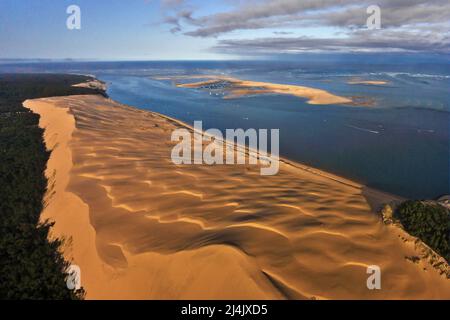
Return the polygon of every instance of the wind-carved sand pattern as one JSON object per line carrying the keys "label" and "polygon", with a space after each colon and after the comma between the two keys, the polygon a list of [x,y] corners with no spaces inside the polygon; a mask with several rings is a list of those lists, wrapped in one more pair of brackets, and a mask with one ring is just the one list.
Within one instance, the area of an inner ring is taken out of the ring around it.
{"label": "wind-carved sand pattern", "polygon": [[220,75],[194,75],[190,76],[183,76],[161,77],[155,78],[161,80],[170,80],[175,81],[179,80],[202,79],[208,79],[192,83],[176,83],[178,87],[190,88],[211,89],[216,90],[221,89],[226,93],[224,98],[229,99],[252,95],[266,94],[270,93],[290,95],[302,98],[306,98],[308,104],[322,105],[323,104],[350,104],[354,101],[350,98],[338,96],[321,89],[314,88],[296,85],[280,84],[264,82],[250,81],[242,80],[228,76]]}
{"label": "wind-carved sand pattern", "polygon": [[[64,254],[81,267],[82,283],[87,292],[87,298],[182,299],[221,299],[400,298],[450,298],[450,282],[422,260],[415,263],[405,257],[416,256],[414,241],[401,238],[397,228],[385,225],[371,208],[394,198],[332,175],[295,163],[281,162],[279,174],[275,176],[260,176],[260,167],[253,165],[174,165],[169,156],[175,143],[170,140],[172,131],[185,125],[177,121],[154,113],[125,106],[99,96],[70,96],[25,101],[25,105],[41,115],[40,125],[46,128],[45,138],[49,148],[54,148],[46,175],[55,175],[54,195],[41,217],[56,220],[53,235],[72,238],[71,245]],[[367,265],[380,265],[382,272],[382,290],[367,290]]]}

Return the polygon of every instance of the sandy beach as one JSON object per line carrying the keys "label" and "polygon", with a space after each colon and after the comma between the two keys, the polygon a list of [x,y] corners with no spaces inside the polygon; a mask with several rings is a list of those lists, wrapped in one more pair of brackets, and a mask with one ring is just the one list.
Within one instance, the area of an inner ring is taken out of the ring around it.
{"label": "sandy beach", "polygon": [[280,84],[275,83],[251,81],[243,80],[228,76],[214,75],[194,75],[190,76],[159,77],[158,80],[171,80],[175,81],[180,80],[207,79],[209,80],[186,83],[177,83],[177,87],[190,88],[199,88],[225,82],[229,85],[227,89],[228,93],[224,98],[230,99],[249,95],[266,94],[268,93],[289,95],[307,99],[307,103],[316,105],[337,104],[350,104],[353,102],[351,98],[343,97],[333,94],[325,90],[315,88],[296,85]]}
{"label": "sandy beach", "polygon": [[91,89],[95,89],[103,91],[106,91],[107,87],[106,84],[96,79],[94,79],[85,82],[73,85],[73,87],[87,88]]}
{"label": "sandy beach", "polygon": [[385,85],[389,84],[389,82],[384,80],[365,80],[356,79],[346,82],[349,84],[358,85]]}
{"label": "sandy beach", "polygon": [[[388,299],[450,299],[450,281],[431,266],[427,259],[410,259],[422,255],[418,250],[416,240],[395,226],[384,224],[377,212],[382,204],[397,200],[397,198],[322,171],[289,161],[281,161],[279,174],[261,177],[259,167],[254,165],[174,165],[170,158],[171,149],[177,143],[171,141],[172,130],[189,126],[158,114],[126,106],[100,96],[86,95],[28,100],[23,105],[41,115],[40,126],[45,128],[46,147],[52,151],[46,172],[49,182],[45,208],[41,218],[56,221],[52,236],[65,238],[64,256],[81,267],[81,282],[87,293],[86,299]],[[345,98],[315,90],[283,87],[245,81],[239,85],[306,97],[311,104],[345,102]],[[367,290],[368,265],[379,265],[382,272],[382,290]]]}

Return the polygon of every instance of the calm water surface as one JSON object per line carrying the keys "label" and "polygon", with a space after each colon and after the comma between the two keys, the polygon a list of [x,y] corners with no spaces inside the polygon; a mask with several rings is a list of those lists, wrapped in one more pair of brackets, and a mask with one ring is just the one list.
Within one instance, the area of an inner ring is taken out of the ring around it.
{"label": "calm water surface", "polygon": [[[444,63],[405,63],[395,64],[352,62],[338,64],[324,61],[314,62],[242,62],[115,62],[43,64],[28,64],[0,66],[0,71],[28,71],[75,72],[94,74],[109,84],[108,93],[111,98],[120,102],[171,116],[192,124],[194,120],[203,120],[204,129],[213,128],[280,128],[280,151],[283,156],[357,181],[379,189],[412,198],[431,198],[450,193],[449,174],[449,136],[450,66]],[[244,79],[310,86],[327,90],[338,95],[369,98],[374,105],[357,107],[333,105],[309,105],[301,98],[279,95],[264,95],[225,100],[207,91],[174,87],[171,81],[155,80],[157,76],[178,75],[186,74],[225,74]],[[366,80],[387,80],[390,84],[383,86],[351,85],[346,82],[355,78]]]}

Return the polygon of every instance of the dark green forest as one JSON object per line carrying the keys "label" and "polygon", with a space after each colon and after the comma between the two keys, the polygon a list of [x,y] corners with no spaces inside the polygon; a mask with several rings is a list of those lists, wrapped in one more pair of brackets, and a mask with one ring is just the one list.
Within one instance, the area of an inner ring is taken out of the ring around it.
{"label": "dark green forest", "polygon": [[431,202],[415,201],[409,200],[400,204],[395,213],[395,217],[399,220],[408,233],[419,238],[450,263],[450,214],[448,210],[439,204]]}
{"label": "dark green forest", "polygon": [[[54,222],[49,221],[41,222],[39,218],[43,207],[43,200],[47,185],[47,180],[44,174],[49,154],[43,140],[43,130],[38,125],[40,117],[22,106],[24,100],[36,98],[83,94],[99,94],[106,96],[105,92],[94,89],[71,87],[75,84],[92,79],[88,77],[75,75],[34,74],[0,74],[0,299],[83,299],[85,294],[84,290],[72,291],[67,288],[66,284],[68,261],[64,260],[61,249],[63,243],[61,239],[48,240],[48,234]],[[407,201],[399,205],[394,215],[409,233],[420,238],[448,261],[450,261],[450,216],[448,210],[437,204],[418,201]]]}
{"label": "dark green forest", "polygon": [[49,240],[48,235],[53,223],[48,221],[41,223],[39,219],[43,206],[43,198],[46,191],[47,181],[44,173],[49,155],[43,140],[43,129],[39,128],[39,116],[22,106],[23,100],[36,98],[83,94],[105,94],[104,92],[92,89],[71,87],[71,85],[89,80],[89,77],[74,75],[26,74],[1,74],[0,79],[0,299],[84,299],[84,290],[72,291],[66,287],[67,268],[70,262],[65,261],[60,250],[62,243],[61,239]]}

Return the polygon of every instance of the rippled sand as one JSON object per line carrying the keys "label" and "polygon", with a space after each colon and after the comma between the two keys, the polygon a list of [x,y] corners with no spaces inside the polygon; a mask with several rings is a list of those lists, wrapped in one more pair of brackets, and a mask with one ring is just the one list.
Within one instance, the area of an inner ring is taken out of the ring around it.
{"label": "rippled sand", "polygon": [[[161,115],[124,106],[99,96],[70,96],[25,101],[25,105],[41,115],[40,125],[46,128],[45,137],[48,148],[53,149],[48,165],[49,189],[42,218],[50,218],[57,221],[52,235],[67,237],[65,256],[81,267],[81,280],[89,299],[119,298],[150,299],[233,299],[376,298],[450,298],[450,283],[424,260],[416,262],[405,258],[417,255],[413,239],[395,227],[384,225],[374,211],[381,203],[395,200],[391,196],[373,191],[354,183],[299,164],[282,162],[277,176],[260,176],[259,166],[241,165],[174,165],[170,159],[170,152],[175,143],[170,141],[172,131],[185,125]],[[366,288],[367,265],[380,265],[382,272],[382,289],[371,291]]]}

